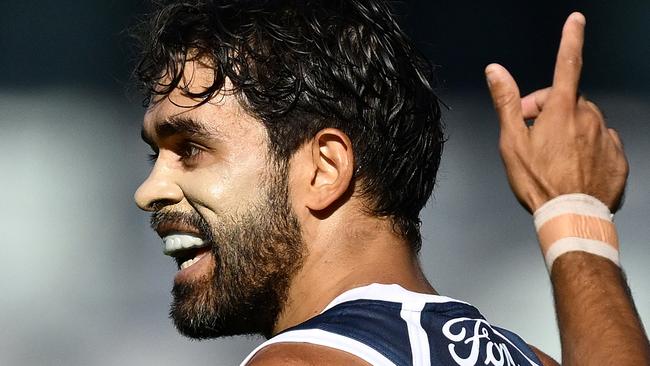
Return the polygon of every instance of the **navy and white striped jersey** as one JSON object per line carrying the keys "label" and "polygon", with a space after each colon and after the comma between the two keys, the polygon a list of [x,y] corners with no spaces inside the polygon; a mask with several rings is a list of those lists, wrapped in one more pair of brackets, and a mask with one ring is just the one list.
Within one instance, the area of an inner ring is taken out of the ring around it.
{"label": "navy and white striped jersey", "polygon": [[298,342],[316,344],[341,350],[353,354],[371,364],[382,366],[477,365],[512,366],[543,365],[524,341],[512,332],[490,325],[476,308],[464,302],[441,296],[411,292],[398,285],[373,284],[350,290],[338,296],[318,315],[297,326],[288,329],[265,342],[256,349],[242,362],[243,366],[262,348],[270,344],[286,342]]}

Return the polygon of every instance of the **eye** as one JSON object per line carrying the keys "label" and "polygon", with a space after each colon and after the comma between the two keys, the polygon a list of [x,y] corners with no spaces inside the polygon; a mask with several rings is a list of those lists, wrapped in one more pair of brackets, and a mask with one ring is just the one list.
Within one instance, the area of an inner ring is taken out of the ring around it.
{"label": "eye", "polygon": [[194,143],[190,142],[183,142],[177,151],[178,157],[179,155],[180,160],[187,164],[191,164],[196,161],[204,151],[204,149]]}
{"label": "eye", "polygon": [[157,160],[159,155],[159,151],[157,149],[153,149],[152,147],[153,152],[148,154],[147,155],[147,159],[151,165],[155,164],[155,163]]}

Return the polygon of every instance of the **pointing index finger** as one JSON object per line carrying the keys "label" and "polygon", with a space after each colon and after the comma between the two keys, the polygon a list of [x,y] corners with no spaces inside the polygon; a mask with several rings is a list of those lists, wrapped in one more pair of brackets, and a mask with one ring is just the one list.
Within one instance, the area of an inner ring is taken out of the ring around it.
{"label": "pointing index finger", "polygon": [[555,67],[553,83],[553,88],[555,93],[559,94],[561,100],[571,101],[571,105],[575,104],[582,65],[582,49],[584,41],[584,29],[586,22],[585,16],[578,12],[574,12],[568,18],[564,25]]}

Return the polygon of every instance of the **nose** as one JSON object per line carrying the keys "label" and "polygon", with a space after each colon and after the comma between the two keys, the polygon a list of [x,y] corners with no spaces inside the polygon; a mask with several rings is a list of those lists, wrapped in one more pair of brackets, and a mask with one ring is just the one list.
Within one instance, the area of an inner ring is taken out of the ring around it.
{"label": "nose", "polygon": [[134,194],[134,200],[139,208],[146,211],[155,211],[165,206],[175,204],[179,202],[183,199],[183,191],[173,179],[173,173],[167,168],[156,164],[148,177],[140,186]]}

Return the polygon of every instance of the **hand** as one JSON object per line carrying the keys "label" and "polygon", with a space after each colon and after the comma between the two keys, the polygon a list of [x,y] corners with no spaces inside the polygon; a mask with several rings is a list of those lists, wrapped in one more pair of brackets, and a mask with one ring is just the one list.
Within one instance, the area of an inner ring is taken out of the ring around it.
{"label": "hand", "polygon": [[[564,25],[555,67],[552,87],[536,91],[521,99],[517,84],[505,68],[497,64],[491,64],[486,69],[487,81],[500,122],[500,150],[511,188],[521,204],[532,213],[547,201],[559,195],[571,193],[586,193],[604,202],[613,213],[620,205],[628,173],[628,165],[621,141],[615,131],[606,127],[604,117],[595,104],[578,95],[578,85],[581,71],[585,18],[581,13],[572,13]],[[533,119],[535,123],[529,128],[524,121]]]}

